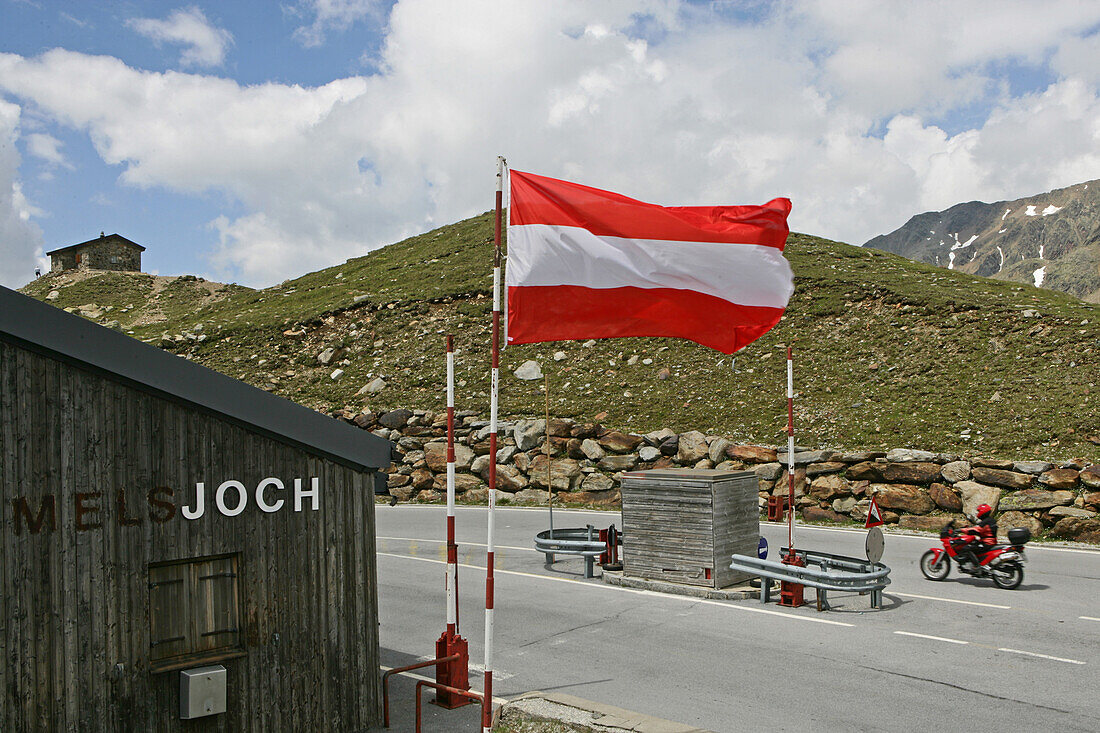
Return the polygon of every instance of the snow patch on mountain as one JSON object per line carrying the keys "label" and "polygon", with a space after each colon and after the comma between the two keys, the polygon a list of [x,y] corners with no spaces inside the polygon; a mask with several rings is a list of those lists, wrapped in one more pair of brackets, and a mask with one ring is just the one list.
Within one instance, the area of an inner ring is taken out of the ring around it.
{"label": "snow patch on mountain", "polygon": [[1047,216],[1055,213],[1061,210],[1062,207],[1057,207],[1052,204],[1046,207],[1042,212],[1042,216]]}
{"label": "snow patch on mountain", "polygon": [[1035,205],[1028,205],[1026,210],[1025,215],[1030,217],[1037,216],[1036,207]]}
{"label": "snow patch on mountain", "polygon": [[1045,277],[1045,273],[1047,268],[1048,267],[1044,266],[1037,269],[1033,272],[1034,284],[1037,287],[1041,287]]}

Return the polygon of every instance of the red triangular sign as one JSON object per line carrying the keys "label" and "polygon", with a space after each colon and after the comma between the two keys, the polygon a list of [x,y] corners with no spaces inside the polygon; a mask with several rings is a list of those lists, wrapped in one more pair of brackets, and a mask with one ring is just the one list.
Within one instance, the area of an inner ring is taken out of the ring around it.
{"label": "red triangular sign", "polygon": [[876,497],[872,496],[868,512],[865,528],[869,528],[885,524],[884,523],[881,512],[877,504]]}

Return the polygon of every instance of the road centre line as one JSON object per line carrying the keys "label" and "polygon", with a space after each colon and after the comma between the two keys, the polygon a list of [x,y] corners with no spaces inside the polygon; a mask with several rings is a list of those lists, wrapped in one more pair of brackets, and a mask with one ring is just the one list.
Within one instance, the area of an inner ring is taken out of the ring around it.
{"label": "road centre line", "polygon": [[971,642],[966,641],[911,632],[901,631],[893,631],[894,634],[944,642],[961,645],[967,645]]}
{"label": "road centre line", "polygon": [[1007,652],[1050,660],[1080,665],[1085,665],[1087,662],[1082,661],[1058,657],[1026,651],[1007,648],[998,648],[998,651]]}
{"label": "road centre line", "polygon": [[[854,627],[854,624],[781,612],[757,607],[736,605],[715,600],[665,594],[647,590],[626,588],[565,578],[526,572],[503,570],[497,568],[494,573],[511,575],[549,581],[573,584],[584,588],[641,595],[665,600],[682,601],[692,604],[711,605],[733,610],[781,617],[800,621],[845,627]],[[446,564],[447,561],[381,552],[376,555],[439,564]],[[484,567],[459,562],[460,567],[484,571]]]}
{"label": "road centre line", "polygon": [[994,608],[1008,610],[1012,608],[1011,606],[1002,605],[962,600],[899,592],[891,591],[884,591],[884,593],[903,597],[946,602],[983,607]]}
{"label": "road centre line", "polygon": [[[377,536],[376,539],[381,540],[419,542],[433,543],[438,544],[445,544],[446,540],[416,538],[384,536]],[[500,549],[510,549],[520,551],[525,551],[536,552],[540,554],[545,554],[540,551],[532,547],[522,547],[501,545],[494,543],[494,547]],[[486,543],[458,541],[456,545],[461,546],[465,545],[477,547],[487,547]]]}
{"label": "road centre line", "polygon": [[[1003,652],[1012,653],[1049,660],[1080,665],[1085,665],[1086,662],[1038,653],[1008,648],[1001,648],[989,647],[983,644],[973,643],[976,646],[988,648]],[[969,645],[973,642],[898,630],[893,632],[894,634],[961,645]]]}
{"label": "road centre line", "polygon": [[1079,616],[1078,618],[1082,620],[1095,621],[1100,622],[1100,618],[1095,617],[1083,616]]}

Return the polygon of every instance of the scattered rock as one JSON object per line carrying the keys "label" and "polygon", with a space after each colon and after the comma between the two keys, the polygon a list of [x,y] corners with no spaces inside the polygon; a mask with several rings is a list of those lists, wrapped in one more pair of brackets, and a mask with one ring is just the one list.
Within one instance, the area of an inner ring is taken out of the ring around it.
{"label": "scattered rock", "polygon": [[908,461],[899,463],[887,463],[881,472],[884,480],[893,483],[927,485],[941,478],[941,466],[930,462]]}
{"label": "scattered rock", "polygon": [[545,505],[549,503],[549,498],[545,488],[541,489],[528,488],[517,492],[512,496],[513,500],[526,503],[538,504]]}
{"label": "scattered rock", "polygon": [[708,456],[712,464],[717,464],[725,460],[728,448],[732,446],[732,442],[725,438],[719,437],[712,441],[708,450]]}
{"label": "scattered rock", "polygon": [[1044,530],[1042,522],[1036,518],[1028,514],[1018,511],[1004,511],[998,518],[998,537],[1007,538],[1007,534],[1009,529],[1022,527],[1028,529],[1033,538],[1037,536]]}
{"label": "scattered rock", "polygon": [[887,452],[886,457],[887,461],[892,463],[909,462],[934,462],[936,458],[936,454],[928,451],[908,449],[892,449]]}
{"label": "scattered rock", "polygon": [[837,461],[827,461],[825,462],[809,464],[806,468],[807,476],[812,478],[818,476],[835,473],[838,473],[846,468],[847,464]]}
{"label": "scattered rock", "polygon": [[1080,471],[1078,479],[1084,486],[1096,489],[1100,489],[1100,465],[1092,465]]}
{"label": "scattered rock", "polygon": [[663,456],[669,457],[676,456],[679,450],[679,436],[674,435],[665,439],[659,444],[658,449]]}
{"label": "scattered rock", "polygon": [[969,462],[965,461],[951,461],[942,466],[940,470],[942,478],[949,483],[953,484],[970,478],[971,466]]}
{"label": "scattered rock", "polygon": [[338,380],[345,373],[343,369],[338,368],[333,371],[330,376],[330,379],[334,381]]}
{"label": "scattered rock", "polygon": [[660,450],[652,446],[646,445],[648,446],[642,446],[639,450],[639,459],[644,462],[651,462],[657,460],[661,454]]}
{"label": "scattered rock", "polygon": [[759,479],[763,481],[774,481],[784,472],[782,464],[775,462],[755,465],[753,469]]}
{"label": "scattered rock", "polygon": [[579,448],[584,457],[597,462],[604,458],[605,452],[598,441],[591,439],[584,439],[580,444]]}
{"label": "scattered rock", "polygon": [[1047,513],[1052,517],[1065,517],[1092,518],[1097,516],[1097,512],[1081,508],[1069,506],[1055,506]]}
{"label": "scattered rock", "polygon": [[51,301],[56,300],[60,297],[60,290],[52,290],[47,294],[46,299]]}
{"label": "scattered rock", "polygon": [[412,415],[412,411],[404,408],[400,408],[383,413],[379,416],[378,421],[381,425],[392,430],[399,430],[405,427]]}
{"label": "scattered rock", "polygon": [[962,511],[963,505],[961,500],[957,492],[949,486],[939,483],[933,483],[929,489],[929,496],[938,507],[946,511],[958,513]]}
{"label": "scattered rock", "polygon": [[988,504],[997,512],[1001,496],[1001,489],[981,484],[974,481],[963,481],[956,484],[954,488],[959,492],[963,502],[963,512],[968,517],[973,517],[978,506],[982,504]]}
{"label": "scattered rock", "polygon": [[617,453],[626,453],[634,451],[643,441],[642,436],[631,435],[616,431],[608,431],[599,437],[598,441],[599,445],[609,451]]}
{"label": "scattered rock", "polygon": [[1052,463],[1040,461],[1020,461],[1013,463],[1013,470],[1032,475],[1038,475],[1047,471],[1055,467]]}
{"label": "scattered rock", "polygon": [[[555,491],[566,491],[570,489],[573,481],[581,475],[580,465],[576,460],[565,458],[559,458],[551,461],[550,476],[551,485]],[[547,458],[541,454],[532,461],[527,473],[531,485],[537,488],[547,489]]]}
{"label": "scattered rock", "polygon": [[952,521],[958,517],[944,516],[922,516],[906,515],[900,517],[898,524],[899,528],[906,529],[934,532],[938,533]]}
{"label": "scattered rock", "polygon": [[636,464],[638,459],[636,455],[629,454],[623,455],[607,455],[598,462],[597,467],[603,471],[613,472],[627,471],[633,469]]}
{"label": "scattered rock", "polygon": [[847,522],[849,518],[830,509],[813,506],[809,506],[802,510],[803,519],[807,521]]}
{"label": "scattered rock", "polygon": [[1058,521],[1050,531],[1051,536],[1085,542],[1100,543],[1100,519],[1073,517],[1064,517]]}
{"label": "scattered rock", "polygon": [[328,347],[317,355],[316,359],[322,366],[330,366],[336,355],[336,349],[332,347]]}
{"label": "scattered rock", "polygon": [[536,420],[521,420],[516,423],[512,431],[513,438],[518,450],[523,451],[527,451],[539,445],[540,441],[546,434],[546,422],[543,418]]}
{"label": "scattered rock", "polygon": [[740,460],[749,463],[771,463],[777,461],[777,453],[775,449],[760,446],[750,445],[733,445],[728,447],[726,453],[729,458],[735,460]]}
{"label": "scattered rock", "polygon": [[615,484],[614,480],[605,474],[597,472],[586,475],[581,484],[581,490],[588,492],[602,492],[609,491],[614,488]]}
{"label": "scattered rock", "polygon": [[845,473],[847,477],[854,480],[865,480],[877,482],[883,481],[882,469],[888,464],[867,461],[850,466]]}
{"label": "scattered rock", "polygon": [[1044,472],[1038,477],[1038,481],[1054,489],[1072,489],[1076,487],[1079,474],[1075,469],[1061,468],[1048,470]]}
{"label": "scattered rock", "polygon": [[931,498],[917,486],[902,484],[882,484],[873,486],[878,505],[885,509],[892,509],[906,512],[912,514],[926,514],[934,509],[935,505]]}
{"label": "scattered rock", "polygon": [[679,435],[678,450],[676,454],[676,461],[681,464],[692,465],[708,455],[708,447],[703,433],[696,431],[690,431]]}
{"label": "scattered rock", "polygon": [[1008,470],[975,466],[972,470],[972,477],[974,481],[1015,490],[1030,488],[1032,481],[1032,476]]}
{"label": "scattered rock", "polygon": [[850,496],[848,497],[838,498],[833,500],[832,505],[833,510],[842,514],[848,514],[856,508],[858,501],[856,498]]}
{"label": "scattered rock", "polygon": [[376,394],[382,391],[386,388],[387,384],[382,377],[376,377],[357,392],[357,395],[370,394]]}
{"label": "scattered rock", "polygon": [[[445,441],[430,442],[424,446],[424,460],[428,469],[435,473],[442,473],[446,471],[447,457],[447,451]],[[472,449],[459,443],[454,446],[455,452],[455,463],[456,471],[464,471],[470,469],[476,456]]]}
{"label": "scattered rock", "polygon": [[1012,470],[1014,465],[1012,461],[987,457],[978,457],[970,460],[971,465],[975,467],[991,468],[1005,470]]}
{"label": "scattered rock", "polygon": [[1060,504],[1052,492],[1041,488],[1031,488],[1005,494],[999,503],[1002,511],[1028,511],[1045,510]]}
{"label": "scattered rock", "polygon": [[809,494],[820,501],[832,502],[836,498],[851,495],[851,489],[850,482],[841,476],[833,474],[829,474],[815,479],[811,482]]}
{"label": "scattered rock", "polygon": [[532,360],[527,360],[514,371],[514,375],[519,379],[527,381],[541,379],[543,375],[540,364],[536,361]]}

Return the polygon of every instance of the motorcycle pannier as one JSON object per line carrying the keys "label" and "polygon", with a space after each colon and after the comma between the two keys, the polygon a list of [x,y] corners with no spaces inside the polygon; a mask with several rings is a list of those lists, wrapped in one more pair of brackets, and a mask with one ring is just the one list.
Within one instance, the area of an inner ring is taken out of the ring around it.
{"label": "motorcycle pannier", "polygon": [[1010,544],[1017,546],[1022,545],[1029,541],[1031,537],[1030,532],[1027,528],[1020,527],[1018,528],[1013,528],[1008,531],[1007,536]]}

